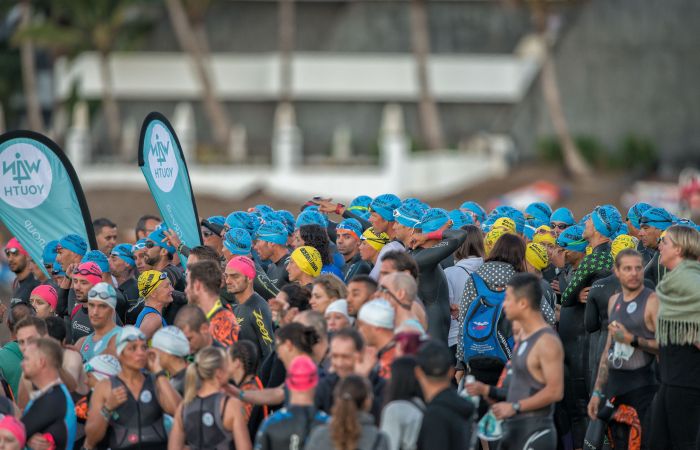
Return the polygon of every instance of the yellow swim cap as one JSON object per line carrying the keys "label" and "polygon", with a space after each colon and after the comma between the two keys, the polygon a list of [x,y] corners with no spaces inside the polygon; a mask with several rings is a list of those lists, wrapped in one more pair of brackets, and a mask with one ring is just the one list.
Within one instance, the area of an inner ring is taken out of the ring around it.
{"label": "yellow swim cap", "polygon": [[545,245],[556,245],[556,238],[554,232],[548,225],[544,225],[537,228],[533,237],[532,242]]}
{"label": "yellow swim cap", "polygon": [[616,258],[618,253],[624,249],[636,249],[640,240],[630,235],[623,234],[616,237],[613,241],[611,245],[611,254],[614,260]]}
{"label": "yellow swim cap", "polygon": [[302,272],[313,277],[319,276],[322,268],[322,260],[321,255],[318,250],[310,246],[302,246],[295,249],[289,257],[295,262]]}
{"label": "yellow swim cap", "polygon": [[507,232],[515,234],[517,229],[515,222],[511,219],[507,217],[499,217],[494,223],[491,230],[498,229],[502,229]]}
{"label": "yellow swim cap", "polygon": [[546,268],[549,264],[549,260],[547,250],[544,246],[538,243],[532,243],[527,244],[525,257],[527,262],[536,269],[541,271]]}
{"label": "yellow swim cap", "polygon": [[484,239],[484,245],[487,256],[491,251],[495,245],[498,239],[508,232],[502,228],[492,228],[492,230],[487,233]]}
{"label": "yellow swim cap", "polygon": [[364,231],[360,239],[365,242],[370,246],[377,251],[380,251],[390,240],[389,236],[384,232],[377,234],[372,227],[370,227]]}

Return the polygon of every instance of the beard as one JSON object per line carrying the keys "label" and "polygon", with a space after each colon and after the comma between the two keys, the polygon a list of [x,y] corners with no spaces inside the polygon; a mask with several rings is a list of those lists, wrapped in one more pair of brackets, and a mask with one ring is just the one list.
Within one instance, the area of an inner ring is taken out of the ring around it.
{"label": "beard", "polygon": [[154,268],[156,264],[160,262],[161,256],[160,258],[160,254],[158,254],[154,257],[147,254],[144,259],[144,262],[148,265]]}

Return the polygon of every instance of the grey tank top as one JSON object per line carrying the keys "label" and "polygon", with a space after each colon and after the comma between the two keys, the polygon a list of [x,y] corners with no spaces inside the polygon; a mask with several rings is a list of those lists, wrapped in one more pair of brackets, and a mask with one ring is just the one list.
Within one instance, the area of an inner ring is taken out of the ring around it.
{"label": "grey tank top", "polygon": [[[624,301],[621,293],[612,308],[609,319],[610,323],[616,321],[624,326],[633,335],[647,339],[655,340],[655,333],[648,329],[644,321],[644,317],[647,301],[650,295],[653,291],[646,287],[636,298],[629,301]],[[614,368],[620,370],[635,370],[648,365],[654,359],[653,355],[637,348],[635,348],[633,353],[629,360],[621,362],[621,366],[615,366]],[[609,355],[612,356],[614,340]]]}
{"label": "grey tank top", "polygon": [[216,393],[203,398],[198,396],[189,403],[183,406],[182,414],[184,429],[186,437],[186,445],[193,450],[205,449],[212,450],[228,450],[232,439],[232,435],[230,431],[226,430],[223,424],[223,414],[229,397],[224,398],[223,406],[222,410],[222,399],[226,395],[222,393]]}
{"label": "grey tank top", "polygon": [[[551,334],[556,336],[556,332],[551,327],[544,327],[520,342],[514,352],[511,362],[512,370],[512,377],[508,389],[507,402],[517,402],[533,395],[543,388],[544,384],[536,380],[530,372],[527,366],[527,359],[530,352],[540,338],[546,334]],[[534,411],[529,411],[521,415],[534,416],[545,416],[553,414],[554,404]]]}

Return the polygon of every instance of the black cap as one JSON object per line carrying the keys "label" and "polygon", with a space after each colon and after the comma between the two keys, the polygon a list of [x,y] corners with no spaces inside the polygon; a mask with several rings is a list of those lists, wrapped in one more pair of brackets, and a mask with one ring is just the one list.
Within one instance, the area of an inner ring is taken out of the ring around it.
{"label": "black cap", "polygon": [[452,356],[446,344],[436,340],[432,339],[425,342],[419,349],[416,355],[416,363],[428,377],[444,377],[448,375],[450,369],[453,365]]}
{"label": "black cap", "polygon": [[200,224],[214,233],[218,236],[220,236],[222,231],[223,231],[224,227],[222,226],[211,222],[206,219],[203,219],[200,223]]}

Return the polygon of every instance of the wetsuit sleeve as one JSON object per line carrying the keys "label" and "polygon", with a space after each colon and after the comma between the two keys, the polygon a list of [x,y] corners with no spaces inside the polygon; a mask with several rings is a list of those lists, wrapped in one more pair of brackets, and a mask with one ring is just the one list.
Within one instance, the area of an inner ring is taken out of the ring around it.
{"label": "wetsuit sleeve", "polygon": [[584,324],[587,332],[592,333],[600,330],[601,324],[599,318],[599,313],[598,304],[599,298],[602,294],[602,288],[595,287],[591,289],[588,300],[585,307]]}
{"label": "wetsuit sleeve", "polygon": [[280,293],[279,289],[270,279],[263,269],[256,264],[256,276],[254,280],[254,291],[266,300],[269,300],[275,297]]}
{"label": "wetsuit sleeve", "polygon": [[27,439],[35,434],[43,432],[52,425],[56,423],[63,423],[65,414],[65,404],[58,401],[52,402],[50,398],[54,395],[47,394],[35,402],[24,414],[21,419],[25,427]]}
{"label": "wetsuit sleeve", "polygon": [[268,427],[269,419],[262,424],[255,438],[254,445],[254,450],[270,450],[271,448],[269,436],[268,431]]}
{"label": "wetsuit sleeve", "polygon": [[58,316],[66,316],[67,314],[68,298],[70,289],[64,289],[59,287],[57,290],[58,297],[56,311],[55,311]]}
{"label": "wetsuit sleeve", "polygon": [[369,221],[357,215],[350,211],[346,208],[342,215],[343,218],[352,218],[357,220],[361,225],[363,229],[363,231],[371,227],[372,225]]}
{"label": "wetsuit sleeve", "polygon": [[421,273],[428,269],[430,269],[441,263],[447,257],[456,251],[466,238],[467,234],[464,230],[447,230],[443,232],[443,240],[433,247],[423,249],[413,255],[419,267]]}
{"label": "wetsuit sleeve", "polygon": [[271,353],[273,342],[272,320],[270,311],[266,308],[257,308],[252,311],[254,318],[255,330],[258,340],[259,347],[262,352],[262,358],[266,358]]}
{"label": "wetsuit sleeve", "polygon": [[582,289],[589,285],[591,274],[592,276],[595,264],[594,257],[595,259],[594,253],[585,257],[577,269],[568,285],[562,295],[561,301],[562,307],[570,307],[578,304],[578,296]]}
{"label": "wetsuit sleeve", "polygon": [[178,251],[182,256],[189,257],[190,253],[190,248],[187,246],[183,244],[182,244],[178,250]]}

